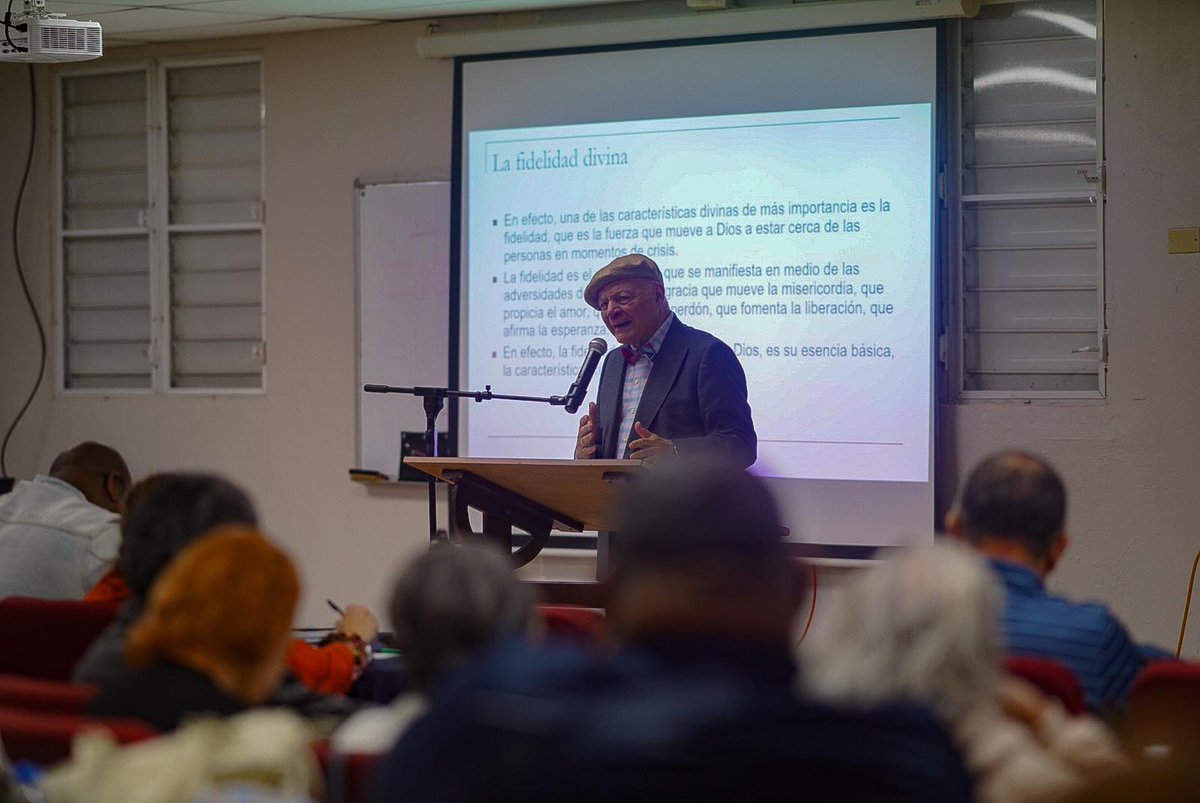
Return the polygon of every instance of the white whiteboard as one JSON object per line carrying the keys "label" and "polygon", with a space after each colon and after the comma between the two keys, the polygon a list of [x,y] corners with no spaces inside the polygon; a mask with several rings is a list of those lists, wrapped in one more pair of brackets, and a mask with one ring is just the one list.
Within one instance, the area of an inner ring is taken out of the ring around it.
{"label": "white whiteboard", "polygon": [[[362,393],[364,382],[402,386],[448,386],[449,244],[450,182],[430,181],[406,183],[356,183],[358,348],[355,394],[358,401],[356,467],[375,470],[394,478],[399,470],[401,431],[425,431],[422,401],[414,396]],[[448,414],[444,411],[437,422],[440,432],[445,430]]]}

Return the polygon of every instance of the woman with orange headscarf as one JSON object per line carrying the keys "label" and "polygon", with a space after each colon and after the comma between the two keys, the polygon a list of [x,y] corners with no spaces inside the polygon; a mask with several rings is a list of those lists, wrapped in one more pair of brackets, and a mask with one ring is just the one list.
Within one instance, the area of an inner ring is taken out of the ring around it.
{"label": "woman with orange headscarf", "polygon": [[216,530],[190,545],[171,562],[154,583],[144,610],[128,634],[125,647],[128,670],[106,686],[88,708],[90,714],[133,717],[147,721],[163,731],[174,730],[186,715],[204,713],[228,716],[266,701],[282,677],[299,590],[298,575],[289,557],[250,526],[230,525]]}

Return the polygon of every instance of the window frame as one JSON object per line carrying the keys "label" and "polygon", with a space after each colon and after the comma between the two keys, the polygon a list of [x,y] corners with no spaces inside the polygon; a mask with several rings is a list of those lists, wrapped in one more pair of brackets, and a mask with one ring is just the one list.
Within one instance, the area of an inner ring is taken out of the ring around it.
{"label": "window frame", "polygon": [[[51,110],[52,150],[52,252],[53,332],[55,393],[61,397],[132,396],[264,396],[268,391],[266,274],[266,113],[263,54],[246,52],[212,57],[188,57],[134,60],[93,67],[68,67],[55,71]],[[170,179],[167,80],[169,70],[251,63],[258,66],[260,139],[259,148],[260,215],[257,224],[170,224]],[[259,233],[259,265],[260,383],[254,387],[173,387],[173,335],[170,246],[172,233],[209,233],[253,231]],[[71,230],[64,227],[64,203],[63,112],[64,82],[69,78],[119,74],[142,73],[146,83],[146,140],[147,204],[141,226],[90,230]],[[65,241],[91,232],[104,236],[146,236],[149,266],[149,345],[150,381],[148,387],[67,387],[66,292]]]}
{"label": "window frame", "polygon": [[[956,135],[949,144],[953,181],[947,182],[948,206],[951,211],[948,250],[952,260],[947,267],[947,284],[952,290],[949,307],[951,325],[945,334],[947,360],[954,400],[960,402],[1007,400],[1103,400],[1107,394],[1108,346],[1108,328],[1106,316],[1105,257],[1106,160],[1104,130],[1104,0],[1094,0],[1096,12],[1096,157],[1093,168],[1098,179],[1093,202],[1096,218],[1096,289],[1097,325],[1095,346],[1097,390],[972,390],[965,387],[967,372],[965,345],[967,335],[965,306],[967,295],[965,269],[964,218],[970,201],[964,200],[962,190],[964,185],[963,136],[964,61],[962,46],[962,21],[955,21],[955,26],[949,73],[954,81],[950,128]],[[1041,199],[1047,205],[1053,205],[1055,195],[1064,200],[1079,201],[1087,192],[1047,191]],[[1013,195],[1036,196],[1033,192]],[[1014,6],[1024,0],[1012,0]]]}

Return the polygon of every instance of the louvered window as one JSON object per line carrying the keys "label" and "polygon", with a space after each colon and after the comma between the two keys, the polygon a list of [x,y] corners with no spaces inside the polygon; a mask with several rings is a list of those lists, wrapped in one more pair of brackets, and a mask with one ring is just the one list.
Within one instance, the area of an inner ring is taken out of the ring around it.
{"label": "louvered window", "polygon": [[60,336],[62,360],[61,387],[76,390],[230,391],[262,389],[264,382],[262,131],[261,66],[257,60],[157,63],[124,72],[66,72],[60,82],[61,231]]}
{"label": "louvered window", "polygon": [[985,6],[977,18],[962,23],[959,56],[960,164],[958,262],[960,268],[959,344],[960,389],[963,396],[1101,396],[1106,356],[1102,278],[1103,178],[1099,18],[1096,0],[1055,0]]}

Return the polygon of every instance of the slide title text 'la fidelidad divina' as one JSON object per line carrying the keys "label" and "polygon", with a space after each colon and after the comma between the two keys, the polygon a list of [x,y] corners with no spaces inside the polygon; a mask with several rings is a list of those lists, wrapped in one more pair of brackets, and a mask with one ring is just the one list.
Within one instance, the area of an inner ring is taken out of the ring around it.
{"label": "slide title text 'la fidelidad divina'", "polygon": [[550,149],[519,151],[510,158],[502,158],[497,154],[492,155],[491,172],[510,172],[514,170],[520,171],[622,166],[629,164],[628,152],[624,151],[615,151],[609,148],[599,149],[590,146],[583,151],[577,148],[566,151],[559,149]]}

